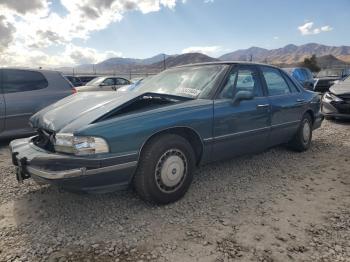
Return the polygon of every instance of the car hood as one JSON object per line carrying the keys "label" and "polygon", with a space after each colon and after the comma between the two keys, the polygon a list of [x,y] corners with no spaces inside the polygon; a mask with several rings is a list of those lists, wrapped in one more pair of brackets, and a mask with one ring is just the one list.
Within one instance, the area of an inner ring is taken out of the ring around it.
{"label": "car hood", "polygon": [[38,129],[43,129],[55,132],[72,132],[91,123],[110,112],[115,110],[119,107],[132,101],[145,94],[136,93],[132,92],[123,94],[121,95],[116,92],[84,92],[80,93],[77,93],[61,100],[41,110],[31,117],[30,122],[33,128]]}
{"label": "car hood", "polygon": [[336,95],[341,95],[350,94],[350,80],[346,80],[344,81],[340,81],[339,83],[335,84],[329,88],[330,92]]}

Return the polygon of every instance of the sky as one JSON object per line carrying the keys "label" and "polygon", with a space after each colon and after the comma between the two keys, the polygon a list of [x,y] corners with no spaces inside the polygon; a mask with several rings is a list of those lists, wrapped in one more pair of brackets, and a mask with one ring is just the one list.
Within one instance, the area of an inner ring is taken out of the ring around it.
{"label": "sky", "polygon": [[111,57],[149,58],[160,53],[177,54],[192,52],[200,52],[215,57],[239,49],[244,49],[254,46],[270,49],[282,47],[288,44],[303,44],[312,42],[335,46],[350,45],[349,23],[350,19],[350,0],[204,0],[0,0],[0,66],[41,66],[48,67],[71,66],[82,64],[97,63]]}

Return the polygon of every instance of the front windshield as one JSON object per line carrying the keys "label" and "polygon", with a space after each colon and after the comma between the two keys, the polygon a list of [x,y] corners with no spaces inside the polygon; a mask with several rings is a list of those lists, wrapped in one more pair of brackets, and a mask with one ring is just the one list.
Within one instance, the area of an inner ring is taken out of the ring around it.
{"label": "front windshield", "polygon": [[98,77],[96,78],[95,78],[85,84],[88,86],[91,85],[98,85],[106,78],[104,77]]}
{"label": "front windshield", "polygon": [[214,87],[215,83],[218,78],[228,67],[228,65],[200,65],[196,66],[192,66],[169,69],[141,82],[138,89],[139,92],[150,92],[166,94],[191,98],[202,98],[207,97]]}

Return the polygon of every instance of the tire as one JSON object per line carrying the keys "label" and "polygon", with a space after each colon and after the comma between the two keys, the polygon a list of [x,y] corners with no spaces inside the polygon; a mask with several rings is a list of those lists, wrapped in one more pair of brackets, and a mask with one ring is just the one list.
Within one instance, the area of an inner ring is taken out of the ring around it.
{"label": "tire", "polygon": [[133,184],[136,191],[143,200],[159,204],[166,204],[177,201],[184,196],[191,184],[193,177],[193,172],[195,168],[196,157],[193,148],[185,138],[175,134],[163,134],[165,135],[157,136],[149,141],[142,152],[137,170],[133,180]]}
{"label": "tire", "polygon": [[310,115],[309,114],[305,114],[302,119],[299,127],[294,137],[289,143],[289,147],[294,150],[300,152],[307,151],[310,147],[312,139],[312,120]]}

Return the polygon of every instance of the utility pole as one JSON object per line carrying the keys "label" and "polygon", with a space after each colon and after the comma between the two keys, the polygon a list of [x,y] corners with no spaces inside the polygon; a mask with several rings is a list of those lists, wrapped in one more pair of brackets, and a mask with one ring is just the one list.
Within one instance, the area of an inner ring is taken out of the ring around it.
{"label": "utility pole", "polygon": [[166,68],[166,60],[165,62],[166,58],[165,54],[163,54],[163,70],[167,69]]}
{"label": "utility pole", "polygon": [[253,60],[253,56],[254,55],[250,54],[250,60],[248,61],[252,62]]}

